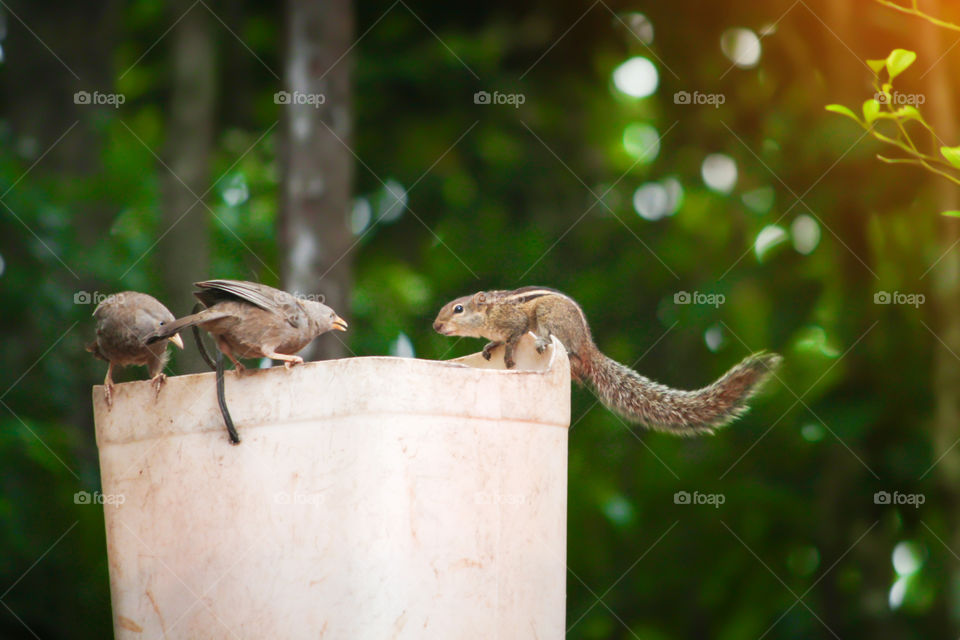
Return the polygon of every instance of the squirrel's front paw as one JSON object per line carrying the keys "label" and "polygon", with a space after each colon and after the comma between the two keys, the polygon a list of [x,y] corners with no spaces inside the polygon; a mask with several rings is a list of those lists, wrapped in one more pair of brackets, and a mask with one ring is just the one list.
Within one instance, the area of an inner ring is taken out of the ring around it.
{"label": "squirrel's front paw", "polygon": [[505,358],[504,362],[507,369],[511,369],[515,367],[516,363],[514,359],[512,358]]}
{"label": "squirrel's front paw", "polygon": [[550,344],[547,339],[541,337],[537,337],[534,344],[537,353],[542,354],[547,348]]}
{"label": "squirrel's front paw", "polygon": [[502,344],[501,342],[488,342],[484,347],[482,351],[482,355],[487,362],[491,359],[493,350]]}

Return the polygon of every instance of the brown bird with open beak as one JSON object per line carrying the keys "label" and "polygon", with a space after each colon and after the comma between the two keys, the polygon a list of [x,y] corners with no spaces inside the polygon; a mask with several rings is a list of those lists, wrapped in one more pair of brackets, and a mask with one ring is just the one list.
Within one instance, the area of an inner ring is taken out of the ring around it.
{"label": "brown bird with open beak", "polygon": [[330,330],[346,331],[348,324],[329,307],[319,302],[285,292],[263,284],[234,280],[211,280],[194,284],[202,290],[193,293],[207,309],[179,319],[160,328],[149,338],[150,343],[165,338],[191,326],[199,326],[214,336],[219,350],[233,362],[240,375],[245,369],[238,359],[265,357],[282,361],[287,368],[304,361],[301,357],[294,355],[318,336]]}
{"label": "brown bird with open beak", "polygon": [[104,385],[105,397],[108,407],[112,406],[113,381],[112,376],[114,366],[145,365],[158,395],[166,377],[163,370],[169,358],[167,347],[168,340],[182,349],[183,343],[179,335],[174,332],[167,335],[165,340],[146,342],[149,336],[175,320],[174,315],[161,303],[150,295],[132,291],[110,295],[96,307],[93,314],[97,321],[95,342],[86,345],[87,350],[109,363]]}

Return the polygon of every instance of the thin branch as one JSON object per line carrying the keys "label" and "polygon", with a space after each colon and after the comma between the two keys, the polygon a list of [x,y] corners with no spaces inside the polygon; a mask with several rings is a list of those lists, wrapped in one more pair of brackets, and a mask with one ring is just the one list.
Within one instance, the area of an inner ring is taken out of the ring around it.
{"label": "thin branch", "polygon": [[891,0],[874,0],[879,4],[897,11],[923,19],[935,25],[948,29],[960,32],[960,26],[953,23],[941,20],[923,12],[918,8],[916,0],[912,0],[912,6],[908,7],[902,6]]}

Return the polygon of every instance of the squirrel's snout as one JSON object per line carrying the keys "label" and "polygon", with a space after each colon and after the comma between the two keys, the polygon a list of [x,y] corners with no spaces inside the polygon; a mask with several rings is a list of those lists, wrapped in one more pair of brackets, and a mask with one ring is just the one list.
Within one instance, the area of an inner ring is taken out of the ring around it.
{"label": "squirrel's snout", "polygon": [[434,322],[433,326],[434,330],[438,332],[438,333],[442,333],[443,324],[440,320]]}

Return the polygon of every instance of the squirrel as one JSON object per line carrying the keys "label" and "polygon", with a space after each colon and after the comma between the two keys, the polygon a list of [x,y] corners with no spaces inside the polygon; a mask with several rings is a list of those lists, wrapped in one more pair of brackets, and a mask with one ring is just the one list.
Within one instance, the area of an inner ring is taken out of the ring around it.
{"label": "squirrel", "polygon": [[466,337],[482,337],[491,341],[483,349],[483,357],[489,360],[493,349],[504,344],[504,361],[508,369],[515,366],[514,351],[521,337],[528,332],[534,332],[536,350],[541,353],[550,345],[550,336],[556,336],[568,351],[572,380],[594,390],[599,400],[609,409],[630,421],[657,430],[679,435],[710,434],[748,411],[747,401],[783,359],[776,353],[760,352],[747,357],[707,387],[692,391],[677,390],[655,382],[604,355],[595,344],[584,312],[572,298],[554,289],[529,286],[510,291],[487,291],[455,299],[441,309],[433,326],[438,333]]}

